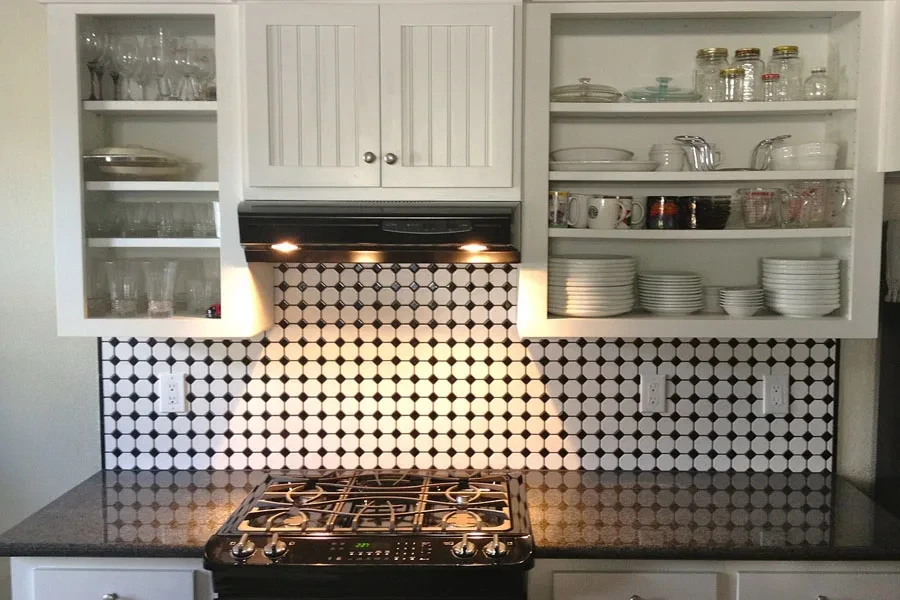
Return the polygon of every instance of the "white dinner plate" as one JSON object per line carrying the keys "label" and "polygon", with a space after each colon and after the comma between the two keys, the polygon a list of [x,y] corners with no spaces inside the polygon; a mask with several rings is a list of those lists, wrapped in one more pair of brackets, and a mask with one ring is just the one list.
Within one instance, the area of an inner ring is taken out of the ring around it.
{"label": "white dinner plate", "polygon": [[549,263],[562,262],[570,263],[587,262],[610,262],[629,263],[631,264],[636,263],[637,259],[631,256],[625,255],[570,255],[566,256],[555,256],[548,259]]}
{"label": "white dinner plate", "polygon": [[645,306],[644,308],[649,312],[657,314],[676,315],[685,315],[692,314],[699,311],[702,307],[702,306],[694,308],[672,308],[650,307]]}
{"label": "white dinner plate", "polygon": [[761,259],[763,264],[768,264],[787,265],[791,266],[796,265],[838,265],[841,259],[832,257],[820,257],[798,258],[786,258],[764,257]]}
{"label": "white dinner plate", "polygon": [[607,172],[643,172],[654,171],[659,164],[655,161],[550,161],[549,165],[550,171],[584,171]]}
{"label": "white dinner plate", "polygon": [[625,309],[582,310],[574,309],[548,309],[548,313],[557,316],[561,316],[579,318],[596,318],[609,317],[624,314],[630,312],[633,308]]}

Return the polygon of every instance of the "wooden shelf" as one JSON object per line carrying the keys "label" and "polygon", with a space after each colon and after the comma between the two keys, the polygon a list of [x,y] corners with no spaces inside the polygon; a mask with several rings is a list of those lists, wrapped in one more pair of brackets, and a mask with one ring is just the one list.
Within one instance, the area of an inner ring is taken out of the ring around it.
{"label": "wooden shelf", "polygon": [[84,110],[92,112],[117,114],[128,113],[159,114],[215,114],[217,110],[217,101],[190,101],[186,102],[174,101],[83,101]]}
{"label": "wooden shelf", "polygon": [[196,191],[215,192],[219,190],[219,183],[214,181],[202,181],[198,182],[186,181],[89,181],[85,184],[87,191]]}
{"label": "wooden shelf", "polygon": [[222,245],[218,238],[90,238],[87,245],[92,248],[178,248],[182,249],[193,248],[218,248]]}
{"label": "wooden shelf", "polygon": [[624,230],[566,229],[549,229],[549,238],[582,239],[635,240],[668,241],[681,240],[685,241],[708,240],[735,240],[780,239],[837,238],[849,238],[853,231],[848,227],[837,227],[835,228],[786,229],[777,228],[769,229],[684,230]]}
{"label": "wooden shelf", "polygon": [[808,180],[835,180],[852,179],[854,175],[853,170],[833,170],[829,171],[720,171],[698,172],[691,171],[683,172],[605,172],[583,171],[549,171],[549,181],[598,181],[621,182],[674,182],[697,183]]}
{"label": "wooden shelf", "polygon": [[759,103],[578,103],[552,102],[550,106],[551,116],[563,117],[607,118],[637,116],[654,116],[719,117],[781,115],[820,115],[838,111],[851,111],[857,108],[857,100],[835,100],[831,101],[806,101]]}

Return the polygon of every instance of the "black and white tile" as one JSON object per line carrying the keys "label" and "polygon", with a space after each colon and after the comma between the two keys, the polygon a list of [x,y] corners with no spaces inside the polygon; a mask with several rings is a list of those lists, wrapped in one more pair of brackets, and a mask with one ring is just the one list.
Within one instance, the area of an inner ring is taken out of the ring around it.
{"label": "black and white tile", "polygon": [[[349,468],[509,468],[736,471],[829,473],[833,462],[837,343],[833,340],[781,340],[617,339],[521,340],[515,328],[517,269],[506,265],[280,265],[276,268],[276,326],[251,340],[101,339],[105,467],[176,469]],[[156,413],[155,377],[170,370],[189,374],[191,410],[186,416]],[[638,411],[639,374],[651,370],[667,374],[672,384],[673,414],[645,416]],[[792,413],[788,418],[760,417],[762,377],[771,372],[791,375]]]}

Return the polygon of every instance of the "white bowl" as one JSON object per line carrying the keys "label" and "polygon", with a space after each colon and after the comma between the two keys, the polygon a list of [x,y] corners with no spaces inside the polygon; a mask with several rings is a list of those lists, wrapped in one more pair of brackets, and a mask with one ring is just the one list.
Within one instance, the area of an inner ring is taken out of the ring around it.
{"label": "white bowl", "polygon": [[633,159],[634,153],[624,149],[597,147],[578,147],[574,148],[559,149],[550,153],[550,159],[554,161],[629,161]]}
{"label": "white bowl", "polygon": [[756,314],[763,306],[742,306],[724,305],[723,308],[729,316],[738,317],[750,317]]}
{"label": "white bowl", "polygon": [[832,156],[836,157],[839,151],[839,144],[828,142],[812,142],[798,145],[789,145],[777,146],[771,149],[771,155],[772,159],[787,159],[814,156]]}

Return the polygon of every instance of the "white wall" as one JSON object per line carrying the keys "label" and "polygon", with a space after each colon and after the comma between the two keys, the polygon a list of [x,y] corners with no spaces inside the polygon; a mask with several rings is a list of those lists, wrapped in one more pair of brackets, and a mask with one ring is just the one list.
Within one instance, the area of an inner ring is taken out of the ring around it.
{"label": "white wall", "polygon": [[[0,169],[0,531],[5,530],[99,469],[99,405],[97,383],[96,339],[56,337],[55,328],[52,233],[52,207],[50,181],[49,118],[45,10],[36,0],[1,0],[0,5]],[[6,594],[7,561],[0,560],[0,599]]]}

